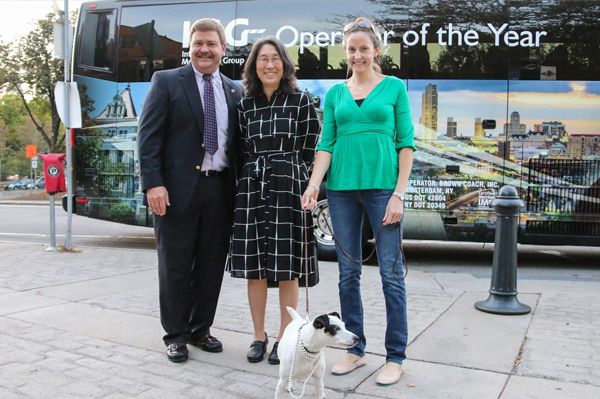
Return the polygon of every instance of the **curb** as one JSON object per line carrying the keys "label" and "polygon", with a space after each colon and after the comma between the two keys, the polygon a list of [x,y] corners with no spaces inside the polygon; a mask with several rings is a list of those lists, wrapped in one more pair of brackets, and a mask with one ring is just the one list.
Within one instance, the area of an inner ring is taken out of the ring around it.
{"label": "curb", "polygon": [[[0,205],[15,205],[20,206],[18,205],[39,206],[49,206],[49,201],[39,200],[0,200]],[[56,201],[55,203],[55,207],[62,207],[62,201]]]}

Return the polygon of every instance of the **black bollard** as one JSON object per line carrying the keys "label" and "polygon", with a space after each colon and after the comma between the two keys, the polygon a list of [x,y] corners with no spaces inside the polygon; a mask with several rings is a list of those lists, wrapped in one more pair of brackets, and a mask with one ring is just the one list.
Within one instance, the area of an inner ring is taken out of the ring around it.
{"label": "black bollard", "polygon": [[523,201],[519,198],[514,187],[508,185],[501,188],[497,196],[492,203],[497,215],[496,222],[495,241],[491,285],[488,300],[476,302],[475,307],[479,310],[490,313],[509,315],[519,315],[528,313],[532,310],[528,305],[520,303],[517,298],[517,218],[520,210],[524,205]]}

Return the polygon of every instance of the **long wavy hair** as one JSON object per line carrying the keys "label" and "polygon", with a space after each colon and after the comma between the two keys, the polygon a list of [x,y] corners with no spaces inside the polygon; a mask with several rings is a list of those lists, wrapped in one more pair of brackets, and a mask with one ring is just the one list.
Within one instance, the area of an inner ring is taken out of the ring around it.
{"label": "long wavy hair", "polygon": [[295,70],[295,65],[285,46],[275,37],[270,36],[259,39],[255,42],[247,59],[245,64],[243,76],[243,84],[246,96],[258,96],[264,94],[262,83],[259,78],[256,71],[256,65],[259,52],[264,45],[269,44],[275,48],[283,63],[283,75],[279,87],[279,91],[286,94],[294,93],[299,91],[296,81]]}

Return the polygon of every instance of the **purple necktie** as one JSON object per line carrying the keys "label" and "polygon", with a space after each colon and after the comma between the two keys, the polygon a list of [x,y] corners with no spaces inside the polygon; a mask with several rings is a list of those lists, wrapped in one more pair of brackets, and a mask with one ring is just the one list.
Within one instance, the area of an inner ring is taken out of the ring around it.
{"label": "purple necktie", "polygon": [[205,82],[204,87],[204,137],[203,141],[206,150],[209,154],[214,155],[218,148],[217,123],[216,119],[215,102],[214,94],[212,84],[212,75],[202,75]]}

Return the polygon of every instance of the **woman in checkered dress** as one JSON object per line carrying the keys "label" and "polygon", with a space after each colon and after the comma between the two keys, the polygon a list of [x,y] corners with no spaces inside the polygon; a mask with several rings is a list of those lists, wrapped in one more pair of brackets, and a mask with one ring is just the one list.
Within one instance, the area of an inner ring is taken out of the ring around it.
{"label": "woman in checkered dress", "polygon": [[285,306],[297,307],[298,297],[298,279],[305,276],[307,267],[309,275],[317,272],[317,264],[311,214],[301,208],[301,196],[307,186],[308,168],[313,159],[320,128],[315,109],[306,93],[300,92],[296,84],[293,61],[280,41],[273,37],[261,39],[255,43],[246,63],[244,73],[244,83],[246,94],[238,106],[244,164],[238,183],[235,201],[234,223],[226,269],[234,276],[248,279],[248,296],[254,327],[254,339],[247,356],[249,362],[260,362],[264,357],[268,341],[265,329],[265,313],[267,294],[267,281],[278,281],[281,319],[277,340],[269,357],[269,363],[278,364],[277,345],[290,318]]}

